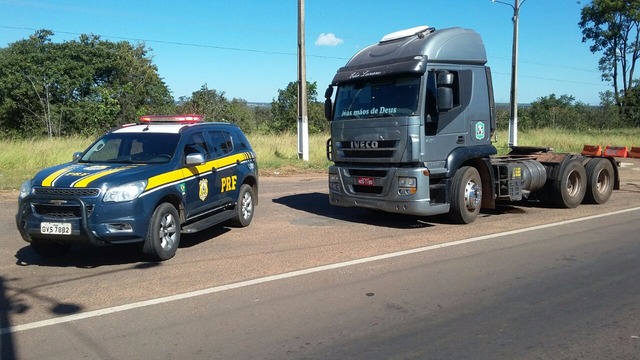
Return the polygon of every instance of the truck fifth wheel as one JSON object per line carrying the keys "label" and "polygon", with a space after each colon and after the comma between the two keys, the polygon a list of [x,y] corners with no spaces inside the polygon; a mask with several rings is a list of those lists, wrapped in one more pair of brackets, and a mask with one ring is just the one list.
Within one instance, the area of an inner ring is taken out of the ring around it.
{"label": "truck fifth wheel", "polygon": [[584,156],[580,154],[556,153],[547,147],[513,147],[508,155],[500,156],[490,140],[496,129],[495,107],[490,69],[487,65],[486,51],[480,35],[472,30],[460,28],[435,29],[426,25],[385,35],[379,42],[358,52],[339,70],[325,93],[325,115],[331,123],[331,136],[327,143],[327,158],[334,163],[328,170],[330,204],[337,206],[371,208],[390,212],[426,216],[448,213],[452,221],[459,223],[474,222],[482,208],[493,209],[499,201],[539,200],[557,207],[573,208],[584,202],[598,204],[606,203],[614,189],[619,189],[618,167],[614,158]]}

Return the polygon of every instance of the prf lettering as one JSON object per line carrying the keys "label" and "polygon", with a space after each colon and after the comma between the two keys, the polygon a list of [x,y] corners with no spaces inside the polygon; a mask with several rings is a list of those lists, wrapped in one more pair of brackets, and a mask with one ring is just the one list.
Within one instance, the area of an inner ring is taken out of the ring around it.
{"label": "prf lettering", "polygon": [[236,189],[237,175],[232,175],[234,176],[224,177],[221,180],[221,192],[231,191]]}

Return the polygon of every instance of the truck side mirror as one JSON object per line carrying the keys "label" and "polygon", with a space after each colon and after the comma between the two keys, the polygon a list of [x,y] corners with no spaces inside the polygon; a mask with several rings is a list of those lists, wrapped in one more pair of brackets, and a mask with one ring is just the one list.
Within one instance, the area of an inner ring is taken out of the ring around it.
{"label": "truck side mirror", "polygon": [[453,109],[453,89],[446,87],[438,87],[437,94],[437,102],[439,111],[443,112]]}
{"label": "truck side mirror", "polygon": [[330,121],[331,121],[332,117],[332,103],[330,98],[327,98],[324,103],[324,108],[325,118]]}
{"label": "truck side mirror", "polygon": [[325,91],[325,99],[324,108],[325,118],[330,121],[331,121],[332,117],[332,105],[331,98],[333,94],[333,86],[329,85],[327,89]]}
{"label": "truck side mirror", "polygon": [[332,97],[333,93],[333,86],[329,85],[325,92],[325,97],[326,99],[330,99]]}
{"label": "truck side mirror", "polygon": [[454,74],[447,71],[443,71],[437,73],[437,98],[438,110],[442,112],[450,110],[453,108],[454,99],[452,86],[454,83]]}

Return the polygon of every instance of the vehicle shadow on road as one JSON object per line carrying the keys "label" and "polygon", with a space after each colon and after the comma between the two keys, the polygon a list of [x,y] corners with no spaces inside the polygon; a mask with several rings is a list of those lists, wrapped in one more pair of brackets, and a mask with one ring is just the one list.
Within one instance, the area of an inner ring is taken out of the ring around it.
{"label": "vehicle shadow on road", "polygon": [[23,247],[16,252],[16,265],[22,266],[72,267],[90,269],[96,268],[102,266],[132,264],[136,264],[137,267],[146,268],[151,266],[155,263],[148,263],[141,253],[138,244],[126,244],[122,245],[103,247],[81,246],[80,245],[72,247],[64,256],[46,258],[35,253],[29,245]]}
{"label": "vehicle shadow on road", "polygon": [[372,209],[338,207],[330,205],[328,194],[315,192],[313,193],[295,194],[273,199],[273,202],[279,204],[298,210],[312,214],[336,220],[370,225],[383,227],[405,229],[412,229],[417,227],[424,228],[435,226],[437,224],[451,224],[446,215],[442,215],[427,217],[393,213],[389,213]]}

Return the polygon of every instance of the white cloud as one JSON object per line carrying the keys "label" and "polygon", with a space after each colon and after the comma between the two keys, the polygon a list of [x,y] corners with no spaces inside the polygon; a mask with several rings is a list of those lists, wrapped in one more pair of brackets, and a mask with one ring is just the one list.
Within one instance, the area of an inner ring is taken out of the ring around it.
{"label": "white cloud", "polygon": [[341,44],[344,42],[343,39],[336,37],[335,34],[331,33],[321,33],[315,42],[315,45],[320,46],[336,46]]}

